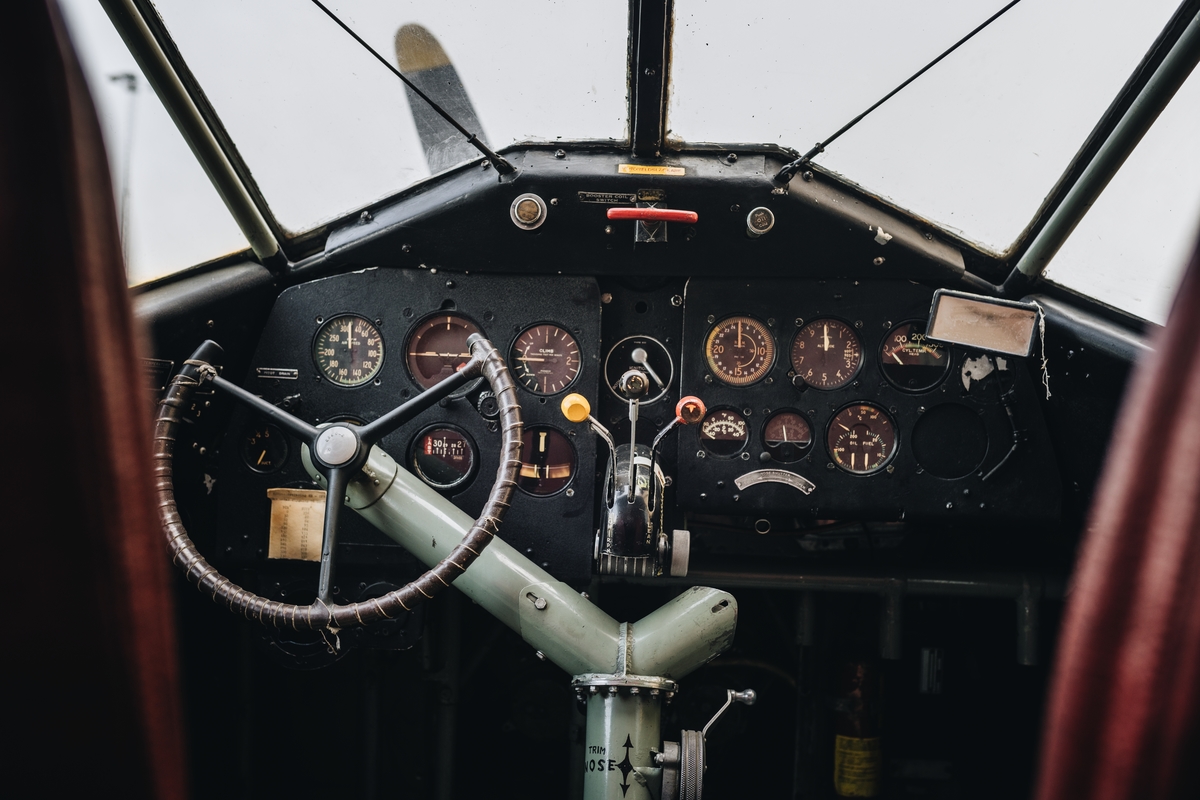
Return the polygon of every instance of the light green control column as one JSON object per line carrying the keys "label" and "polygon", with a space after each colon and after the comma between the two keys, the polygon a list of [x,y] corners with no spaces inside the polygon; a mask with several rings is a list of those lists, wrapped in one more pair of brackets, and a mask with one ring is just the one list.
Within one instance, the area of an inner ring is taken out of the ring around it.
{"label": "light green control column", "polygon": [[[661,702],[676,691],[676,681],[723,652],[732,643],[737,621],[737,602],[728,592],[694,586],[636,623],[619,623],[586,598],[533,563],[498,537],[453,585],[523,637],[525,641],[573,676],[572,685],[588,706],[584,800],[633,800],[657,796],[660,776],[651,751],[661,747]],[[401,467],[380,448],[374,448],[361,476],[350,486],[348,505],[428,566],[441,562],[468,533],[474,520]],[[306,448],[303,459],[314,480],[324,481],[311,465]]]}

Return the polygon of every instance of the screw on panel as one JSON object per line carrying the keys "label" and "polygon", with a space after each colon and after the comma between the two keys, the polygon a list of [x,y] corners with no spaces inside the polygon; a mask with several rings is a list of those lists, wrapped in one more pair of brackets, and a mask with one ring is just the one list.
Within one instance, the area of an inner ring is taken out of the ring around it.
{"label": "screw on panel", "polygon": [[605,235],[606,234],[611,234],[613,230],[612,226],[606,226],[604,230]]}
{"label": "screw on panel", "polygon": [[881,266],[885,261],[884,257],[878,256],[873,259],[873,264],[877,266]]}
{"label": "screw on panel", "polygon": [[806,182],[810,182],[813,177],[813,173],[810,171],[806,171],[801,174],[802,179]]}
{"label": "screw on panel", "polygon": [[602,304],[608,304],[612,302],[613,297],[611,293],[603,293],[601,296],[601,300]]}
{"label": "screw on panel", "polygon": [[794,321],[794,325],[797,327],[801,327],[805,324],[803,318],[797,317]]}
{"label": "screw on panel", "polygon": [[370,222],[373,218],[372,214],[369,211],[365,210],[359,215],[359,220],[360,224],[364,224]]}
{"label": "screw on panel", "polygon": [[670,302],[673,307],[681,307],[684,303],[682,296],[677,294],[672,296]]}
{"label": "screw on panel", "polygon": [[411,244],[404,243],[401,247],[401,251],[404,253],[409,253],[413,250]]}
{"label": "screw on panel", "polygon": [[557,159],[561,159],[565,158],[566,154],[563,149],[559,149],[555,151],[554,156]]}

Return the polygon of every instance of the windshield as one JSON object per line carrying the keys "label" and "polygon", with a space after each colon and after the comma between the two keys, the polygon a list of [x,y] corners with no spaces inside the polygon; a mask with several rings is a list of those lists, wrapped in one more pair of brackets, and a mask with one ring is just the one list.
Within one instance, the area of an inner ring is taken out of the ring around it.
{"label": "windshield", "polygon": [[[1003,258],[1174,9],[1172,0],[1025,0],[870,115],[815,159],[819,166]],[[479,154],[313,4],[297,0],[156,0],[154,8],[243,160],[272,217],[287,236],[306,233]],[[675,0],[666,117],[671,145],[770,143],[802,152],[824,139],[1001,7],[1004,0],[855,0],[827,5],[767,0],[748,6],[725,0]],[[399,0],[330,3],[335,14],[496,150],[523,141],[628,142],[629,2],[419,3]],[[1200,206],[1200,150],[1189,144],[1200,124],[1195,75],[1137,151],[1109,190],[1047,271],[1051,279],[1149,320],[1164,321]],[[160,148],[141,129],[149,119],[167,120],[160,107],[137,112],[138,136],[125,133],[133,106],[114,73],[137,73],[126,52],[119,66],[105,53],[84,53],[104,115],[118,185],[132,174],[127,247],[140,275],[159,274],[206,258],[176,255],[159,259],[154,237],[171,246],[185,238],[151,217],[168,208],[176,221],[208,218],[216,195],[202,191],[204,212],[186,207],[179,197],[180,175],[199,176],[194,164],[163,165]],[[208,259],[245,244],[228,219],[191,227],[224,232]],[[88,0],[64,0],[78,19],[97,13]],[[1130,269],[1139,275],[1139,292],[1123,287]],[[88,46],[96,36],[91,24],[76,39]],[[191,160],[177,135],[170,152]]]}
{"label": "windshield", "polygon": [[[430,110],[418,99],[410,101],[403,84],[312,3],[293,0],[207,0],[157,0],[153,5],[250,169],[275,218],[286,232],[301,233],[393,193],[434,172],[476,154],[450,133],[427,147],[420,134]],[[624,1],[564,3],[553,0],[524,0],[520,3],[406,2],[402,0],[359,0],[353,3],[329,3],[329,7],[379,54],[424,78],[425,87],[440,101],[464,92],[482,127],[479,137],[495,148],[526,140],[625,140],[628,3]]]}

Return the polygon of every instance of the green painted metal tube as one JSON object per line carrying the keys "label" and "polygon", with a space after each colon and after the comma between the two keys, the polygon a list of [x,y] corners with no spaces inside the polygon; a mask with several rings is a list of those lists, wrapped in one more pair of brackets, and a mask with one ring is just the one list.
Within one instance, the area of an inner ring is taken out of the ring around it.
{"label": "green painted metal tube", "polygon": [[262,212],[255,204],[211,130],[170,63],[133,0],[99,0],[102,6],[148,80],[245,236],[256,257],[265,262],[274,259],[281,253],[281,249]]}
{"label": "green painted metal tube", "polygon": [[[571,588],[553,577],[498,537],[453,585],[509,627],[519,632],[527,642],[569,673],[612,672],[617,664],[619,623]],[[378,448],[373,450],[365,472],[395,476],[381,496],[367,507],[355,510],[426,565],[438,564],[467,534],[475,520],[401,468]]]}
{"label": "green painted metal tube", "polygon": [[632,625],[631,663],[628,670],[632,673],[678,679],[706,663],[731,645],[736,627],[737,605],[730,594],[705,587],[693,587]]}
{"label": "green painted metal tube", "polygon": [[658,795],[651,792],[647,774],[654,776],[661,784],[661,774],[653,762],[651,751],[661,747],[661,718],[660,699],[642,694],[617,693],[614,688],[613,694],[602,692],[588,696],[584,770],[584,800],[648,800]]}
{"label": "green painted metal tube", "polygon": [[1099,150],[1067,194],[1046,225],[1017,264],[1016,270],[1029,278],[1038,278],[1063,244],[1191,72],[1200,58],[1200,13],[1190,23]]}

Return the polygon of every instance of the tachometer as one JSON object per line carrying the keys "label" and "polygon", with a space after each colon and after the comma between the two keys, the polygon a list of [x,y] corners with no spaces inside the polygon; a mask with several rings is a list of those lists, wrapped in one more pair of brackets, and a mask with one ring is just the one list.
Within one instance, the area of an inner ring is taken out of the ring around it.
{"label": "tachometer", "polygon": [[561,327],[551,324],[539,324],[524,330],[512,345],[509,358],[509,364],[518,382],[534,394],[549,395],[562,391],[571,385],[579,375],[581,367],[579,347],[573,336]]}
{"label": "tachometer", "polygon": [[835,464],[849,472],[862,475],[871,474],[883,468],[894,455],[897,439],[895,424],[889,414],[880,407],[870,403],[857,403],[839,410],[831,421],[827,431],[827,445],[829,453]]}
{"label": "tachometer", "polygon": [[453,374],[471,359],[466,338],[481,331],[472,321],[460,315],[443,313],[430,317],[413,330],[406,348],[406,362],[413,379],[424,388],[431,388]]}
{"label": "tachometer", "polygon": [[709,333],[705,342],[705,355],[707,365],[717,379],[732,386],[746,386],[757,382],[765,377],[773,365],[775,354],[775,342],[767,326],[756,319],[746,316],[736,316],[721,321]]}
{"label": "tachometer", "polygon": [[368,319],[355,315],[341,315],[327,321],[318,330],[313,342],[313,356],[318,370],[334,384],[345,387],[356,387],[371,381],[379,372],[383,359],[383,340],[377,328]]}

